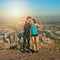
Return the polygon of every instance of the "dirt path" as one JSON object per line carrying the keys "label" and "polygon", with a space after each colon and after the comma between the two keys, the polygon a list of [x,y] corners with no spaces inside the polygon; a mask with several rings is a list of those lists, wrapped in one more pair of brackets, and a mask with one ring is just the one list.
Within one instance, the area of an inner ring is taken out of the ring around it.
{"label": "dirt path", "polygon": [[0,50],[0,60],[60,60],[60,53],[56,51],[43,50],[40,50],[37,54],[27,53],[23,53],[18,50]]}

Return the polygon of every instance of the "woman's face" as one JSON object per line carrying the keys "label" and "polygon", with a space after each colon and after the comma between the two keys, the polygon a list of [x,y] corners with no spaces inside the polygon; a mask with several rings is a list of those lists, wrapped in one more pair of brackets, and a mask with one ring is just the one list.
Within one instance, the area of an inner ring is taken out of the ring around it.
{"label": "woman's face", "polygon": [[31,19],[31,24],[34,25],[34,21],[32,20]]}

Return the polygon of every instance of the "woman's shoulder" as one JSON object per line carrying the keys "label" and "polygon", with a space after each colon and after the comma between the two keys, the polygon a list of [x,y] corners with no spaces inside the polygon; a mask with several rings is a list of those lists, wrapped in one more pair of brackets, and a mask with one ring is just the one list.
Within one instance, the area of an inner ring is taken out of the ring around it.
{"label": "woman's shoulder", "polygon": [[37,26],[37,23],[33,24],[36,26]]}

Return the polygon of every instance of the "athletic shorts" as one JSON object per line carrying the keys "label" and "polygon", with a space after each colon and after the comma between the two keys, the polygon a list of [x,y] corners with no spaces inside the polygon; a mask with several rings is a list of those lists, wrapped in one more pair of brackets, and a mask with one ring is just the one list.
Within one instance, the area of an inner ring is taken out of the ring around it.
{"label": "athletic shorts", "polygon": [[38,34],[34,35],[31,36],[35,37],[39,35]]}

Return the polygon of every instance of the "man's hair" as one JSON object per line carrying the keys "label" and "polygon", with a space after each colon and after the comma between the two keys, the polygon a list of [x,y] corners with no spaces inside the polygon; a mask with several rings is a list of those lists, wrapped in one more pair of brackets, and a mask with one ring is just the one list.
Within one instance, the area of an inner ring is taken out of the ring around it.
{"label": "man's hair", "polygon": [[32,19],[35,24],[36,22],[36,20],[34,19]]}
{"label": "man's hair", "polygon": [[29,16],[28,15],[27,20],[30,18],[33,18]]}

